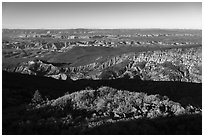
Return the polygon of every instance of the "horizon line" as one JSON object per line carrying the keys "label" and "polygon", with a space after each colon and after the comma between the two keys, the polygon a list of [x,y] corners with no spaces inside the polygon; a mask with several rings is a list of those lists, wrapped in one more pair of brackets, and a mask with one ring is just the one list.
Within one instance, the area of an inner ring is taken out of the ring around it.
{"label": "horizon line", "polygon": [[3,31],[3,29],[16,30],[70,30],[81,29],[85,29],[98,30],[96,29],[103,30],[116,30],[121,29],[125,30],[136,29],[160,29],[173,30],[177,29],[178,30],[202,30],[202,28],[198,29],[199,28],[2,28]]}

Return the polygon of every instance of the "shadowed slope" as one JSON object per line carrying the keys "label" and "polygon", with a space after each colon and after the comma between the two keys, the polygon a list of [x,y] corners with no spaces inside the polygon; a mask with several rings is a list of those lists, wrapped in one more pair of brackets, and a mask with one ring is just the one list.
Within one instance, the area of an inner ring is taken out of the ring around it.
{"label": "shadowed slope", "polygon": [[[202,116],[200,115],[190,115],[192,116],[186,115],[181,115],[183,116],[171,117],[162,118],[150,119],[142,119],[129,121],[113,123],[114,124],[106,124],[92,129],[82,134],[91,134],[95,135],[99,134],[104,135],[189,135],[187,134],[201,135],[202,133]],[[75,133],[76,134],[81,134],[79,133]],[[73,133],[71,133],[71,134],[75,134]]]}
{"label": "shadowed slope", "polygon": [[[35,76],[26,75],[24,74],[12,73],[4,72],[3,70],[3,89],[5,88],[14,89],[18,88],[25,89],[25,88],[29,90],[30,89],[34,90],[39,89],[44,96],[48,96],[51,98],[55,98],[59,97],[63,95],[67,92],[70,93],[84,89],[88,87],[95,89],[102,86],[107,86],[118,89],[125,90],[141,92],[144,92],[148,94],[159,94],[163,96],[167,96],[172,99],[172,100],[180,103],[185,106],[189,104],[191,104],[197,106],[202,106],[202,84],[194,83],[176,82],[162,81],[164,82],[148,81],[142,81],[134,79],[125,79],[103,80],[86,80],[70,81],[72,80],[66,81],[58,80],[51,78]],[[3,90],[3,94],[4,96],[4,92]]]}

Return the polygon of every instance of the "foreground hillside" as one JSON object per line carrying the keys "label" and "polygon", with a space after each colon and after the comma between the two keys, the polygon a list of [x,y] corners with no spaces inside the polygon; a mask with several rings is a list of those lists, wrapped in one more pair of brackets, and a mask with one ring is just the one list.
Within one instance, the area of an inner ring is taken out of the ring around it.
{"label": "foreground hillside", "polygon": [[[14,109],[8,108],[3,110],[3,127],[6,127],[2,134],[107,134],[160,134],[201,134],[201,108],[193,106],[190,104],[182,106],[180,103],[172,101],[171,99],[166,96],[161,96],[158,94],[152,94],[148,95],[143,92],[130,92],[126,90],[119,90],[108,87],[101,87],[95,90],[90,89],[83,90],[69,94],[68,92],[64,96],[50,100],[42,97],[38,90],[36,90],[29,104],[21,104]],[[136,126],[138,123],[142,123],[143,128]],[[105,128],[115,130],[107,132]],[[162,126],[163,131],[160,132]],[[189,132],[185,132],[187,128]]]}
{"label": "foreground hillside", "polygon": [[202,92],[201,94],[202,84],[180,82],[166,82],[140,81],[132,79],[98,80],[62,81],[50,78],[29,75],[3,72],[3,125],[4,129],[3,134],[201,134]]}

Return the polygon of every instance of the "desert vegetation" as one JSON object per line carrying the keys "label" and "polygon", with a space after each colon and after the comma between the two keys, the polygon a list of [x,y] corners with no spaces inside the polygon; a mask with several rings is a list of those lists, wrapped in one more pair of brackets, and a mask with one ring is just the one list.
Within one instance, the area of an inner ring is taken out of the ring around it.
{"label": "desert vegetation", "polygon": [[[123,132],[118,130],[125,130],[129,127],[133,128],[137,131],[132,130],[130,134],[138,133],[138,127],[132,127],[139,122],[144,121],[143,126],[151,122],[155,123],[155,119],[161,119],[161,123],[157,122],[160,126],[168,127],[165,124],[169,123],[173,119],[175,122],[175,118],[181,121],[187,117],[187,115],[196,120],[199,120],[201,115],[201,108],[190,105],[184,106],[177,102],[172,101],[166,96],[161,96],[157,94],[153,95],[148,95],[143,92],[132,92],[125,90],[119,90],[112,88],[103,86],[95,90],[93,89],[87,89],[75,92],[71,94],[67,93],[63,96],[55,99],[49,100],[48,98],[42,97],[38,90],[35,91],[29,104],[23,106],[22,104],[14,109],[10,109],[9,110],[2,112],[8,114],[4,116],[3,125],[6,129],[3,133],[16,134],[87,134],[96,134],[96,129],[98,134],[102,131],[98,130],[103,127],[105,128],[104,125],[108,125],[107,129],[112,128],[117,130],[109,134],[116,134],[121,132],[127,135],[127,131]],[[139,130],[139,132],[145,132],[145,130],[150,130],[149,133],[158,132],[159,128],[155,131],[153,127],[149,126]],[[189,125],[182,122],[178,124],[182,127],[180,131],[181,135]],[[123,124],[125,128],[118,129],[114,126]],[[176,132],[171,133],[166,129],[162,133],[175,134]],[[197,131],[199,129],[193,129],[191,132]],[[12,112],[16,111],[16,113]]]}
{"label": "desert vegetation", "polygon": [[201,42],[202,38],[201,30],[133,30],[80,29],[60,30],[17,30],[3,29],[2,40],[2,131],[4,135],[28,134],[30,135],[49,134],[116,134],[158,134],[162,135],[171,134],[202,134],[202,46]]}

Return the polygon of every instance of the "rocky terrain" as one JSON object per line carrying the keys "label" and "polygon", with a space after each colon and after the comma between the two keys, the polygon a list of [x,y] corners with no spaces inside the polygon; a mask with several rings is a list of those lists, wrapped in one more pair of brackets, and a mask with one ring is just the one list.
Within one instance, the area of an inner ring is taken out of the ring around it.
{"label": "rocky terrain", "polygon": [[114,30],[70,29],[72,30],[15,30],[3,29],[2,40],[2,118],[2,134],[102,134],[158,134],[162,135],[173,134],[202,134],[202,35],[201,30]]}
{"label": "rocky terrain", "polygon": [[40,75],[64,80],[69,79],[75,80],[82,79],[111,79],[127,77],[128,78],[138,78],[142,80],[165,81],[175,81],[192,82],[201,83],[202,79],[201,75],[202,73],[201,47],[195,48],[186,48],[188,49],[178,48],[165,50],[147,51],[149,52],[129,53],[109,58],[104,61],[104,57],[100,57],[95,60],[95,62],[82,66],[78,66],[74,67],[64,66],[65,63],[60,65],[51,62],[47,62],[40,60],[36,60],[32,61],[24,62],[13,68],[4,68],[4,70],[12,72],[16,72],[25,74]]}
{"label": "rocky terrain", "polygon": [[[32,133],[41,134],[99,134],[105,134],[99,130],[100,126],[114,124],[114,123],[134,121],[131,125],[125,125],[126,127],[136,125],[138,120],[146,119],[153,120],[157,118],[163,119],[168,118],[165,120],[170,122],[172,117],[178,117],[177,120],[181,122],[179,128],[178,124],[176,127],[170,127],[172,128],[177,129],[173,132],[165,131],[162,132],[167,132],[167,134],[176,134],[176,130],[179,134],[183,134],[186,128],[192,125],[185,125],[182,121],[187,115],[195,116],[196,119],[201,117],[201,107],[196,107],[191,105],[183,106],[179,103],[171,100],[166,96],[161,96],[157,94],[153,95],[148,95],[143,92],[130,92],[126,90],[119,90],[108,87],[101,87],[95,90],[93,89],[88,89],[75,92],[71,94],[68,93],[61,97],[52,100],[44,99],[41,95],[38,90],[36,90],[29,104],[25,106],[21,116],[20,117],[16,114],[13,119],[18,119],[19,122],[13,123],[10,119],[9,115],[3,122],[3,126],[7,127],[8,131],[3,131],[4,133],[9,132],[15,134],[28,134]],[[154,133],[161,134],[159,127],[153,127],[157,129],[153,130],[151,126],[150,131],[145,134],[150,134]],[[128,134],[138,134],[139,132],[143,132],[147,129],[140,129],[137,131],[132,131]],[[116,130],[114,131],[109,131],[109,134],[114,134],[121,131]],[[125,128],[121,128],[122,134],[128,133]],[[158,125],[161,126],[169,127],[161,122],[161,123],[157,122]],[[196,127],[192,129],[191,128],[190,133],[195,132],[197,127]],[[155,123],[155,121],[147,121],[145,124]]]}

